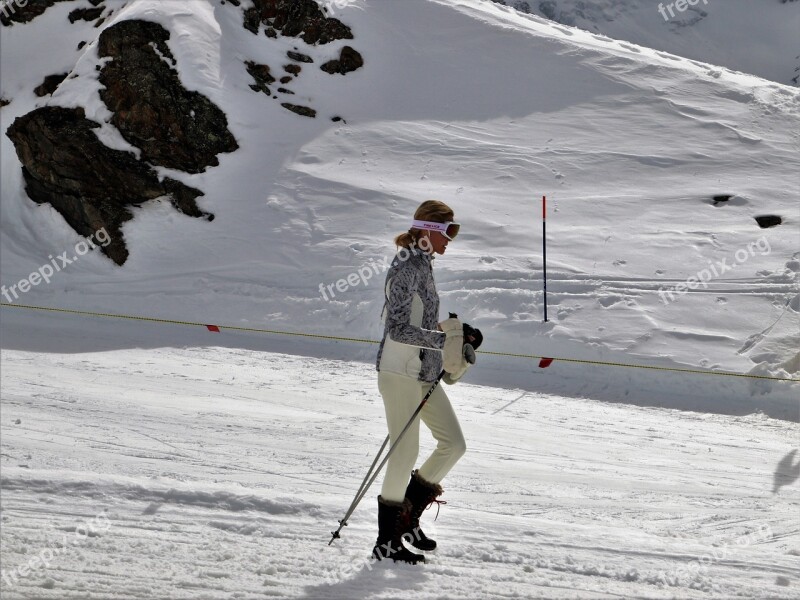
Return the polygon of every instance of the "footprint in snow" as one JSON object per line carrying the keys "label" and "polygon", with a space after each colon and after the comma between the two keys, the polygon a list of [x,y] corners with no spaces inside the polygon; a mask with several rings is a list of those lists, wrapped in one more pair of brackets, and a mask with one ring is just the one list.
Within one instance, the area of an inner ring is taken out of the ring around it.
{"label": "footprint in snow", "polygon": [[619,303],[623,301],[623,298],[618,296],[607,296],[599,299],[598,301],[604,308],[608,308]]}

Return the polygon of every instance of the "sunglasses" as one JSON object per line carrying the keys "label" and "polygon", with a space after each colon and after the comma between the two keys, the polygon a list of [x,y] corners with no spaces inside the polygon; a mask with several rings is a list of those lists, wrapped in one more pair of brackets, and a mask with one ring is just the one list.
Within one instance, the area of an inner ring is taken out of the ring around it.
{"label": "sunglasses", "polygon": [[426,221],[414,220],[412,224],[412,229],[417,229],[433,231],[438,231],[448,240],[452,241],[457,235],[460,229],[460,224],[450,221],[442,223]]}

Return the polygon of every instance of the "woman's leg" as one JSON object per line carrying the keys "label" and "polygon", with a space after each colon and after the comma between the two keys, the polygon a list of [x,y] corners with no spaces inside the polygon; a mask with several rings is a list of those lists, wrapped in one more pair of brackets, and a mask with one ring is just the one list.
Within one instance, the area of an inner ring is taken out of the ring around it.
{"label": "woman's leg", "polygon": [[[378,381],[379,390],[383,399],[391,442],[394,446],[397,437],[406,425],[422,399],[419,382],[411,378],[391,373],[379,372]],[[394,502],[403,502],[410,473],[417,459],[419,450],[419,415],[404,435],[388,460],[381,492],[382,499]]]}
{"label": "woman's leg", "polygon": [[[439,484],[466,451],[466,444],[457,418],[448,397],[440,385],[436,388],[421,412],[421,419],[431,431],[437,442],[437,448],[427,460],[419,469],[418,473],[424,480],[433,484]],[[424,394],[429,389],[431,384],[425,384],[422,388]]]}

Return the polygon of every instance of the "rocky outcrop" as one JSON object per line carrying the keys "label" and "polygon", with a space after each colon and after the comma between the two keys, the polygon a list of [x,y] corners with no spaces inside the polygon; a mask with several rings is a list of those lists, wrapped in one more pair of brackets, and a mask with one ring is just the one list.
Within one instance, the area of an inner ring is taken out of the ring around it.
{"label": "rocky outcrop", "polygon": [[280,31],[285,37],[300,37],[308,44],[326,44],[336,40],[354,38],[350,29],[336,18],[327,18],[315,0],[253,0],[254,5],[245,11],[244,27],[257,35],[262,24],[275,31]]}
{"label": "rocky outcrop", "polygon": [[767,228],[774,227],[783,223],[782,217],[775,215],[763,215],[754,217],[758,224],[760,228]]}
{"label": "rocky outcrop", "polygon": [[255,84],[251,84],[250,88],[258,92],[262,92],[269,96],[271,92],[268,86],[276,81],[274,77],[271,75],[269,66],[264,64],[258,64],[252,61],[245,62],[248,73],[253,77]]}
{"label": "rocky outcrop", "polygon": [[302,70],[301,65],[295,64],[288,64],[283,66],[284,71],[291,74],[295,76],[299,75]]}
{"label": "rocky outcrop", "polygon": [[100,96],[113,115],[111,122],[129,143],[141,149],[143,159],[154,164],[193,173],[203,172],[209,166],[218,166],[217,154],[235,151],[239,146],[230,132],[225,114],[207,98],[198,92],[186,90],[181,84],[177,71],[166,61],[176,62],[166,43],[170,36],[169,32],[157,23],[139,20],[128,20],[116,24],[103,31],[99,39],[98,50],[100,58],[111,57],[111,61],[104,64],[98,78],[105,89],[100,90]]}
{"label": "rocky outcrop", "polygon": [[320,68],[324,71],[330,74],[339,74],[343,75],[356,70],[364,65],[363,56],[350,46],[344,46],[340,54],[340,58],[326,62]]}
{"label": "rocky outcrop", "polygon": [[61,74],[55,74],[46,76],[42,83],[34,89],[34,93],[39,97],[43,97],[52,94],[69,74],[67,73],[63,73]]}
{"label": "rocky outcrop", "polygon": [[175,207],[189,216],[214,218],[197,207],[194,199],[203,193],[171,179],[160,182],[154,170],[130,153],[112,149],[103,145],[93,131],[99,124],[86,118],[83,108],[42,107],[15,120],[6,133],[14,144],[22,166],[28,196],[37,203],[52,205],[78,234],[88,237],[104,227],[112,240],[103,250],[115,263],[122,265],[128,257],[128,251],[120,229],[122,224],[132,218],[129,208],[158,197],[170,196]]}
{"label": "rocky outcrop", "polygon": [[[43,107],[17,119],[7,131],[21,162],[27,195],[36,203],[50,203],[77,233],[86,237],[105,227],[113,241],[101,250],[120,266],[127,260],[128,252],[121,230],[122,224],[133,217],[129,207],[160,197],[168,197],[180,212],[195,217],[214,218],[199,209],[195,199],[203,193],[171,178],[160,179],[151,165],[159,165],[195,174],[218,164],[217,153],[236,151],[238,144],[228,129],[226,115],[203,94],[184,89],[174,68],[175,60],[166,43],[171,34],[160,25],[149,21],[134,20],[121,22],[105,30],[99,37],[98,50],[100,58],[111,58],[99,67],[100,96],[113,115],[110,121],[130,144],[141,149],[141,157],[105,146],[93,132],[101,125],[86,118],[83,108]],[[65,75],[52,75],[36,90],[40,95],[51,93],[60,83]],[[87,8],[82,14],[89,18],[99,15]],[[89,0],[96,7],[103,0]]]}
{"label": "rocky outcrop", "polygon": [[90,21],[96,20],[101,16],[105,9],[104,7],[99,7],[95,8],[81,8],[71,11],[68,18],[71,23],[74,23],[79,20]]}
{"label": "rocky outcrop", "polygon": [[9,2],[4,1],[0,2],[0,22],[4,26],[11,26],[15,23],[27,23],[42,15],[50,7],[59,2],[68,1],[66,0],[29,0],[23,5],[17,0],[12,0]]}
{"label": "rocky outcrop", "polygon": [[294,61],[302,63],[314,63],[313,59],[309,56],[299,52],[293,51],[287,51],[288,58]]}
{"label": "rocky outcrop", "polygon": [[293,104],[289,103],[282,103],[281,106],[301,116],[304,116],[312,118],[316,118],[316,111],[308,107]]}
{"label": "rocky outcrop", "polygon": [[[277,38],[280,32],[283,36],[300,37],[309,45],[326,44],[335,40],[354,38],[351,29],[336,18],[328,18],[315,0],[253,0],[253,6],[244,11],[244,27],[257,35],[263,25],[268,38]],[[288,74],[277,79],[282,86],[276,90],[281,94],[292,95],[296,93],[286,86],[302,74],[302,64],[314,63],[314,58],[301,52],[295,47],[287,52],[288,58],[293,62],[283,65],[283,70]],[[363,56],[350,46],[345,46],[341,51],[338,59],[331,60],[322,65],[321,69],[331,74],[345,74],[360,68],[364,63]],[[266,65],[257,65],[252,62],[245,62],[248,72],[256,81],[250,87],[255,91],[271,95],[270,84],[274,83],[275,79]],[[282,102],[281,106],[299,115],[312,118],[316,117],[316,110],[309,107]]]}

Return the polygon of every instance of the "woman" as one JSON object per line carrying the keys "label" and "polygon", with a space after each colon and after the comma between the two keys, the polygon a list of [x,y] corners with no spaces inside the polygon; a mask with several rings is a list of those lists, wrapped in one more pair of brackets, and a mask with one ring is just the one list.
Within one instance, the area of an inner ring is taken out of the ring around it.
{"label": "woman", "polygon": [[[379,534],[372,554],[377,559],[389,558],[413,564],[426,561],[424,556],[410,551],[401,544],[403,538],[419,550],[433,550],[437,545],[418,527],[421,513],[443,492],[440,483],[466,450],[463,434],[447,395],[438,385],[417,418],[397,444],[396,439],[444,368],[446,382],[455,383],[469,367],[464,357],[464,328],[455,316],[439,323],[439,300],[433,279],[432,264],[436,254],[443,255],[459,229],[452,210],[442,202],[431,200],[422,203],[416,210],[411,229],[394,240],[400,249],[387,273],[385,289],[386,303],[384,308],[385,328],[377,356],[378,386],[383,399],[391,442],[395,448],[389,459],[378,504]],[[409,476],[419,453],[419,421],[420,417],[438,442],[436,449],[421,467]]]}

